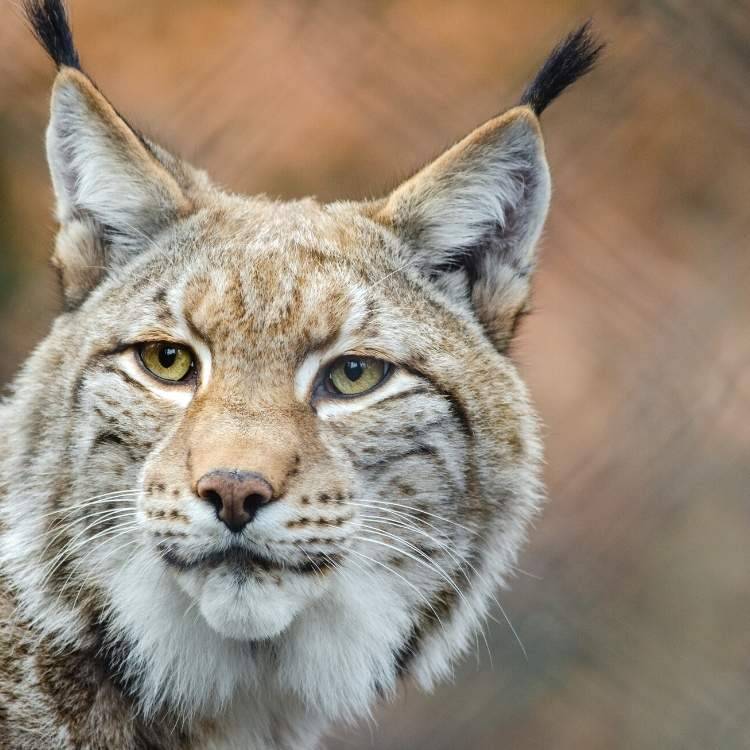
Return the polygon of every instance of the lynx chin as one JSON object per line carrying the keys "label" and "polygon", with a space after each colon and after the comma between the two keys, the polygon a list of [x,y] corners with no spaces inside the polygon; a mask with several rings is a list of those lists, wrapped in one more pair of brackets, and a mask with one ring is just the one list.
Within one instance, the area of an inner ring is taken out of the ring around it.
{"label": "lynx chin", "polygon": [[22,368],[0,411],[0,746],[14,750],[175,750],[179,749],[312,750],[331,723],[363,716],[407,678],[426,689],[450,675],[453,663],[473,644],[497,589],[504,584],[543,496],[537,418],[507,350],[528,304],[535,253],[550,199],[550,181],[538,117],[552,99],[592,67],[600,48],[585,25],[558,45],[515,107],[485,123],[382,199],[363,202],[278,201],[232,194],[131,127],[82,70],[62,0],[26,0],[28,23],[57,66],[46,144],[60,227],[53,256],[64,294],[64,311]]}

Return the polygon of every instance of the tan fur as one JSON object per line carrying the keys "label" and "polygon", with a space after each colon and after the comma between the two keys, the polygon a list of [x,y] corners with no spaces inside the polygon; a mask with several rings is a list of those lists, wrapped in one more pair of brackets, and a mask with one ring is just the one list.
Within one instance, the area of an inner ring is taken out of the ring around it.
{"label": "tan fur", "polygon": [[[55,256],[70,307],[25,365],[0,413],[0,562],[2,569],[0,656],[0,728],[14,750],[71,748],[312,748],[328,722],[361,714],[408,675],[426,688],[447,675],[482,623],[494,589],[505,581],[542,495],[537,423],[525,389],[505,350],[527,296],[549,189],[539,125],[529,109],[515,109],[481,127],[381,202],[321,205],[312,200],[285,203],[230,195],[212,186],[206,176],[138,137],[81,73],[67,69],[57,76],[48,144],[63,220]],[[240,535],[233,537],[195,491],[198,480],[213,469],[256,472],[269,480],[274,499]],[[381,358],[393,369],[380,387],[361,397],[338,400],[319,387],[327,364],[344,354]],[[151,377],[137,358],[138,343],[169,340],[192,348],[198,361],[196,380],[171,386]],[[101,202],[94,177],[100,159],[128,189]],[[450,247],[458,230],[479,254],[470,270],[461,265],[472,247]],[[497,182],[500,196],[477,207],[476,197]],[[461,207],[450,226],[435,205]],[[61,142],[87,156],[68,163]]]}

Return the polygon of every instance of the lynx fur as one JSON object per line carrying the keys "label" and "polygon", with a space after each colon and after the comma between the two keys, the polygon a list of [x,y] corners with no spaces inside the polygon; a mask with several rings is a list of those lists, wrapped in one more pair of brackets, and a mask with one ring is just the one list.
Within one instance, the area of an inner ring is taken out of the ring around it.
{"label": "lynx fur", "polygon": [[[599,50],[585,26],[558,46],[517,106],[484,124],[383,199],[362,203],[282,202],[230,194],[131,128],[82,71],[61,0],[26,2],[31,27],[58,66],[46,143],[60,227],[53,258],[62,282],[66,307],[23,367],[0,409],[0,747],[15,750],[230,748],[260,750],[311,750],[331,723],[361,717],[408,678],[427,689],[449,676],[455,660],[473,644],[498,587],[503,586],[543,496],[538,420],[507,350],[520,317],[526,311],[538,240],[548,207],[551,186],[537,117],[552,98],[590,68]],[[172,382],[147,367],[149,345],[167,363],[178,350],[192,362],[186,376]],[[352,384],[367,367],[383,374],[372,388],[354,395],[331,390],[337,362]],[[223,482],[217,490],[201,490],[215,473]]]}

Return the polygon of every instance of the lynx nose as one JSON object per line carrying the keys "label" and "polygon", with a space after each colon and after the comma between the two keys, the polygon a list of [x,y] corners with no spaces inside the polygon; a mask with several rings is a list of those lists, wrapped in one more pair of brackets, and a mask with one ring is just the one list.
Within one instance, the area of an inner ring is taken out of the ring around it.
{"label": "lynx nose", "polygon": [[255,516],[260,507],[270,502],[273,492],[271,485],[262,475],[254,472],[221,469],[208,472],[198,481],[196,488],[197,494],[215,508],[219,519],[233,532],[240,532]]}

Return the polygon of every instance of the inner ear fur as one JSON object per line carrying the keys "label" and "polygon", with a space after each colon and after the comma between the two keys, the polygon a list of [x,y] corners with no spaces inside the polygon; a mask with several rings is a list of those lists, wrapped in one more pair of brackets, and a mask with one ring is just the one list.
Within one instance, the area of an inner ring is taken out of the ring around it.
{"label": "inner ear fur", "polygon": [[451,297],[469,304],[498,349],[505,350],[527,305],[536,257],[535,249],[547,214],[550,194],[550,179],[538,119],[530,108],[523,106],[512,109],[478,128],[400,186],[375,208],[374,218],[386,225],[400,237],[408,261]]}

